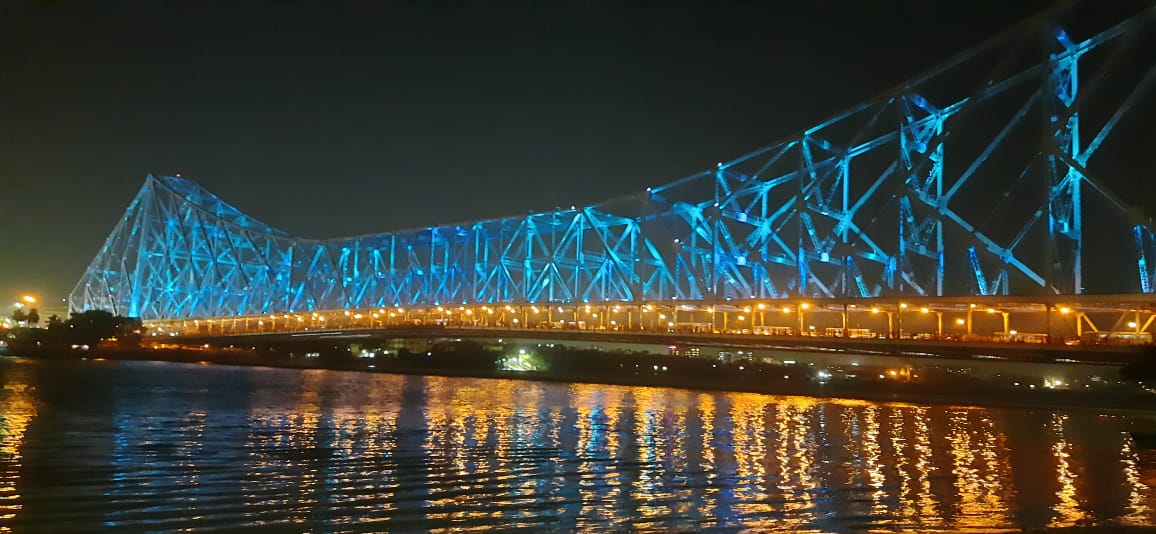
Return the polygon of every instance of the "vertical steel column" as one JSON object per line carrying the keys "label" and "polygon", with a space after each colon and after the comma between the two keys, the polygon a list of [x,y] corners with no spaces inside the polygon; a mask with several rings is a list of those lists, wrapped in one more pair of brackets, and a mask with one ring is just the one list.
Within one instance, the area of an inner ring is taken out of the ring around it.
{"label": "vertical steel column", "polygon": [[[711,299],[719,300],[723,298],[719,293],[719,273],[722,267],[722,248],[720,244],[720,227],[723,223],[721,203],[723,202],[725,176],[723,163],[719,163],[716,169],[714,185],[714,199],[713,206],[708,209],[712,219],[711,230],[711,260],[709,264],[710,273],[707,273],[711,295]],[[708,268],[706,263],[703,268]]]}
{"label": "vertical steel column", "polygon": [[[796,290],[799,297],[808,298],[809,268],[805,245],[805,237],[807,233],[804,214],[806,213],[806,190],[810,184],[805,182],[811,171],[809,140],[805,133],[799,141],[799,149],[800,155],[797,185],[794,201],[794,214],[797,220],[796,264],[797,274]],[[802,335],[801,330],[797,335]]]}
{"label": "vertical steel column", "polygon": [[1141,293],[1149,294],[1156,291],[1153,282],[1156,277],[1156,241],[1152,232],[1148,227],[1141,225],[1135,225],[1133,231],[1137,254],[1137,266]]}
{"label": "vertical steel column", "polygon": [[[944,283],[944,249],[943,220],[944,216],[943,187],[944,144],[943,139],[944,112],[918,93],[902,97],[900,124],[900,159],[904,168],[904,196],[910,210],[917,206],[931,206],[934,211],[928,215],[933,224],[932,233],[927,235],[924,223],[927,219],[916,217],[914,211],[904,214],[902,209],[899,223],[900,259],[906,264],[899,266],[901,271],[913,268],[907,255],[914,244],[914,253],[933,258],[935,266],[933,277],[935,295],[942,296]],[[930,250],[933,240],[935,250]]]}
{"label": "vertical steel column", "polygon": [[[1047,257],[1045,265],[1046,281],[1052,291],[1059,293],[1079,294],[1083,293],[1082,268],[1082,210],[1081,193],[1082,175],[1067,162],[1079,160],[1080,148],[1079,112],[1074,106],[1079,87],[1078,61],[1083,52],[1071,40],[1065,30],[1055,27],[1049,38],[1049,51],[1045,65],[1044,102],[1047,124],[1046,156],[1048,177],[1048,197],[1047,201],[1048,225]],[[1060,272],[1054,272],[1058,265]]]}
{"label": "vertical steel column", "polygon": [[[150,175],[147,179],[138,209],[135,222],[137,227],[133,233],[138,241],[136,259],[132,277],[128,280],[130,297],[127,315],[131,317],[140,317],[141,307],[141,293],[145,290],[144,283],[144,270],[149,260],[147,248],[151,231],[150,229],[153,224],[157,190],[155,186],[155,179]],[[189,256],[189,261],[192,262],[192,249],[185,251]],[[119,313],[115,306],[112,312]]]}

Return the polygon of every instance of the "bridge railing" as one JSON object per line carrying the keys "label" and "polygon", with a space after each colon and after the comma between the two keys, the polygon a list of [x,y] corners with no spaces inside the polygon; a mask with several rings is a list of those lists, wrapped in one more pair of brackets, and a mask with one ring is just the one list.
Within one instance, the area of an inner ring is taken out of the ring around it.
{"label": "bridge railing", "polygon": [[812,338],[841,338],[965,342],[1077,344],[1124,344],[1151,343],[1156,314],[1152,309],[1120,304],[1114,310],[1106,304],[1073,307],[1020,302],[1008,304],[879,302],[869,305],[803,301],[789,304],[747,303],[658,305],[609,304],[570,306],[441,306],[426,308],[378,308],[359,310],[338,310],[145,322],[147,338],[160,342],[168,338],[279,334],[320,334],[332,332],[401,330],[430,327],[452,329],[581,331],[613,334],[692,334],[701,335]]}

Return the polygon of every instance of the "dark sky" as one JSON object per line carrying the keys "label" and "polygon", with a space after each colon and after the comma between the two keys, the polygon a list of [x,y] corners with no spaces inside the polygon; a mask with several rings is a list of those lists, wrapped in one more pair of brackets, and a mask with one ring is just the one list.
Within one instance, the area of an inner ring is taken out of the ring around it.
{"label": "dark sky", "polygon": [[269,224],[306,237],[334,237],[510,214],[599,201],[690,174],[774,141],[888,88],[1040,9],[1046,0],[951,2],[916,0],[837,0],[790,2],[587,2],[183,1],[0,0],[0,303],[27,291],[58,302],[69,292],[149,172],[180,173]]}

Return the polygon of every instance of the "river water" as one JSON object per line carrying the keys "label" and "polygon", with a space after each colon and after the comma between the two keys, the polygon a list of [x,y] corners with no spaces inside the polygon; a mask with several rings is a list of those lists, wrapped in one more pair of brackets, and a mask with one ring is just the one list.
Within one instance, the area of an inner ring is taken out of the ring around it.
{"label": "river water", "polygon": [[1148,418],[1084,412],[896,404],[618,386],[161,363],[80,361],[61,363],[2,357],[0,367],[0,531],[46,531],[210,529],[255,526],[276,530],[352,531],[471,530],[518,527],[533,530],[767,530],[840,532],[873,529],[924,531],[1087,525],[1142,525],[1156,522],[1156,452],[1137,449],[1127,430],[1154,428]]}

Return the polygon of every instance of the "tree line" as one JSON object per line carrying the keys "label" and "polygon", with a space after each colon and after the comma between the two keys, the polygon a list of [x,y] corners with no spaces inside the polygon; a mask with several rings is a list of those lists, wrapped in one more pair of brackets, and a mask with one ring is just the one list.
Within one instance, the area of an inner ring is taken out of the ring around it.
{"label": "tree line", "polygon": [[37,325],[40,321],[40,316],[37,308],[32,308],[25,312],[23,308],[18,308],[12,313],[12,318],[17,324],[26,323],[30,325]]}
{"label": "tree line", "polygon": [[[45,328],[28,327],[15,329],[8,334],[10,348],[15,352],[25,352],[41,350],[84,348],[95,348],[103,342],[115,341],[120,346],[138,346],[144,330],[140,319],[118,316],[103,310],[91,310],[79,313],[72,313],[66,321],[55,314],[48,318]],[[29,317],[37,311],[32,308],[25,316],[24,323],[35,324],[39,322],[38,314],[34,317]]]}

